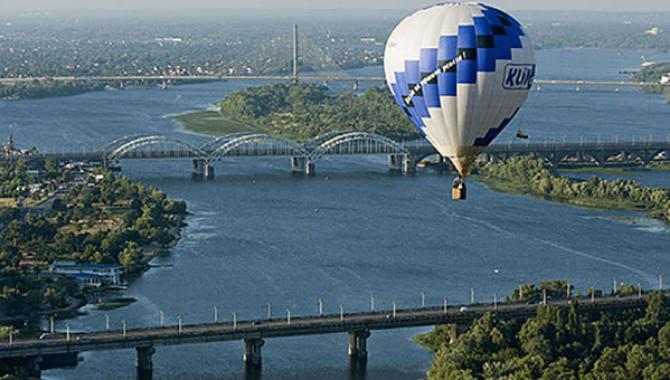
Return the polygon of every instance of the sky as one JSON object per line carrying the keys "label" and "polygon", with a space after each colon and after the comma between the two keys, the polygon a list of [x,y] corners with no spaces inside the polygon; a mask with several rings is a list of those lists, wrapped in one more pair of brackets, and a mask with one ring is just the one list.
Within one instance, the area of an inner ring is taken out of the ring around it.
{"label": "sky", "polygon": [[[413,0],[339,0],[334,2],[330,0],[110,0],[0,0],[1,9],[12,11],[52,11],[75,10],[89,11],[110,10],[148,10],[152,9],[175,10],[251,9],[303,9],[307,10],[320,9],[417,9],[434,3],[437,1]],[[670,0],[484,0],[490,5],[509,10],[564,10],[647,12],[670,11]]]}

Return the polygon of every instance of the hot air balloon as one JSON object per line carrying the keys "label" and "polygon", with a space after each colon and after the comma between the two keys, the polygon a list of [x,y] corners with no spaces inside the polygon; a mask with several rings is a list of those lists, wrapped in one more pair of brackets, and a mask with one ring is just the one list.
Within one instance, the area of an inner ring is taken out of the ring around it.
{"label": "hot air balloon", "polygon": [[465,199],[465,177],[469,175],[475,159],[503,130],[517,113],[527,98],[535,76],[535,60],[531,42],[520,23],[501,10],[479,3],[442,3],[419,11],[406,18],[394,30],[388,40],[385,52],[385,75],[396,102],[440,155],[451,160],[459,174],[453,185],[453,199]]}

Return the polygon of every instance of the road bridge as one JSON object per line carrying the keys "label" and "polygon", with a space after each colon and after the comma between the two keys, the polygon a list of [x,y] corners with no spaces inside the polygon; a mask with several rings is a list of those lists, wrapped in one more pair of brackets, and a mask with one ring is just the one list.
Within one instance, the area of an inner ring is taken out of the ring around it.
{"label": "road bridge", "polygon": [[232,341],[243,341],[245,346],[243,358],[248,365],[259,367],[263,361],[261,351],[266,339],[295,336],[343,333],[349,334],[348,354],[355,360],[367,360],[367,340],[373,330],[393,329],[452,324],[452,339],[457,332],[456,325],[470,325],[474,320],[490,312],[502,319],[527,319],[535,315],[538,307],[547,306],[566,309],[576,302],[580,313],[594,313],[612,310],[640,310],[645,307],[649,294],[638,293],[638,295],[622,297],[587,297],[583,299],[572,299],[544,300],[541,304],[511,303],[475,304],[448,306],[446,298],[441,306],[398,310],[394,302],[391,310],[345,314],[341,305],[339,314],[292,317],[289,309],[286,318],[271,318],[266,320],[221,322],[187,325],[180,320],[176,326],[170,326],[135,329],[127,329],[125,323],[121,330],[84,333],[62,332],[50,340],[16,340],[9,343],[0,344],[0,361],[7,363],[17,363],[39,377],[41,363],[54,363],[62,360],[76,364],[76,355],[82,352],[133,349],[137,352],[136,366],[140,377],[149,378],[153,369],[153,356],[156,347],[189,344]]}
{"label": "road bridge", "polygon": [[[213,178],[215,164],[233,157],[286,157],[290,159],[291,172],[312,175],[316,173],[317,163],[326,156],[349,155],[388,155],[389,170],[413,174],[417,164],[423,159],[438,153],[428,141],[397,142],[383,136],[364,132],[344,131],[332,131],[316,137],[303,144],[263,133],[243,132],[222,136],[200,145],[181,140],[171,136],[149,135],[125,136],[90,151],[57,153],[47,152],[27,156],[5,155],[4,160],[21,158],[34,161],[54,160],[62,162],[83,161],[109,163],[125,160],[191,160],[193,174]],[[643,165],[670,161],[670,141],[635,141],[631,142],[531,143],[494,144],[486,148],[479,158],[480,163],[502,160],[512,156],[529,155],[545,159],[557,167],[596,167],[632,165]],[[446,166],[451,166],[447,159]]]}
{"label": "road bridge", "polygon": [[[358,88],[358,83],[362,82],[385,83],[385,77],[369,76],[327,75],[301,75],[297,79],[293,76],[285,75],[193,75],[173,76],[151,75],[117,76],[46,76],[40,77],[0,78],[0,84],[9,85],[19,83],[46,81],[65,82],[101,82],[118,83],[151,82],[167,84],[184,82],[188,83],[226,81],[271,81],[278,82],[313,81],[325,83],[334,82],[350,82],[354,84],[354,88]],[[620,81],[610,81],[579,79],[537,79],[533,82],[539,90],[543,86],[570,86],[578,88],[591,86],[596,87],[608,87],[617,88],[634,87],[638,88],[654,86],[665,86],[670,88],[670,84],[662,85],[656,82]]]}

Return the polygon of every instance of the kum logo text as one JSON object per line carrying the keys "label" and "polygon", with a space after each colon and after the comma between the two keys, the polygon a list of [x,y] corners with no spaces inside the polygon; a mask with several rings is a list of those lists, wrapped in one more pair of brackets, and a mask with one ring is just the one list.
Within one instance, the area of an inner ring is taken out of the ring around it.
{"label": "kum logo text", "polygon": [[535,76],[535,64],[510,64],[505,67],[505,74],[503,82],[503,88],[511,90],[527,90],[532,87]]}

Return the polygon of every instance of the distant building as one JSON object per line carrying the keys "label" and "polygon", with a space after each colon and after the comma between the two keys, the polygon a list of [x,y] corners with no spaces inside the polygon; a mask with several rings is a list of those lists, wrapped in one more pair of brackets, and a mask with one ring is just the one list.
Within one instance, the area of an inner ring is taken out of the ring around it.
{"label": "distant building", "polygon": [[104,284],[104,279],[102,276],[91,274],[79,273],[81,274],[77,274],[69,275],[76,283],[83,286],[88,287],[101,288]]}
{"label": "distant building", "polygon": [[662,29],[661,29],[658,27],[653,27],[645,31],[646,36],[647,35],[656,36],[662,33]]}
{"label": "distant building", "polygon": [[99,281],[100,285],[112,285],[116,286],[121,285],[121,277],[123,273],[123,267],[115,264],[81,264],[70,261],[55,261],[50,267],[50,273],[59,274],[67,276],[86,286],[99,286],[95,285]]}

